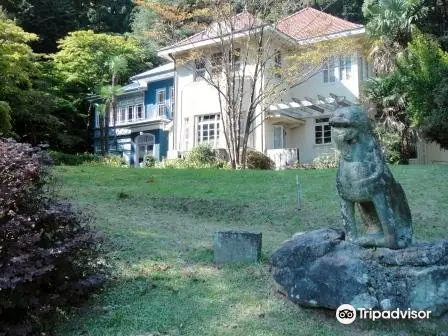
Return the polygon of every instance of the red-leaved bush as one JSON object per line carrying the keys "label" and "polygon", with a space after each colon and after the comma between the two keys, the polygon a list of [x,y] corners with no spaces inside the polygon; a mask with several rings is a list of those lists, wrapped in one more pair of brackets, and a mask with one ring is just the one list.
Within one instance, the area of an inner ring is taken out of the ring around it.
{"label": "red-leaved bush", "polygon": [[88,218],[73,210],[69,204],[55,200],[47,187],[50,180],[48,165],[50,160],[45,151],[7,139],[0,138],[0,334],[13,335],[23,335],[34,333],[47,327],[46,320],[59,307],[74,303],[83,298],[91,291],[100,287],[104,281],[104,262],[102,262],[98,238],[88,225]]}

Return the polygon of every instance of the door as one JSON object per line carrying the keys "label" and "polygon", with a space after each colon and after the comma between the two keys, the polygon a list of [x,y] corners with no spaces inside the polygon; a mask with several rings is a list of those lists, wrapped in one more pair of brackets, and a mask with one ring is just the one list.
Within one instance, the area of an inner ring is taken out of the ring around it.
{"label": "door", "polygon": [[277,149],[284,148],[284,127],[282,126],[273,126],[273,149]]}
{"label": "door", "polygon": [[136,147],[137,151],[136,155],[137,159],[136,164],[138,167],[143,161],[145,156],[148,155],[154,156],[154,146],[155,138],[153,134],[147,133],[146,134],[142,134],[136,137]]}

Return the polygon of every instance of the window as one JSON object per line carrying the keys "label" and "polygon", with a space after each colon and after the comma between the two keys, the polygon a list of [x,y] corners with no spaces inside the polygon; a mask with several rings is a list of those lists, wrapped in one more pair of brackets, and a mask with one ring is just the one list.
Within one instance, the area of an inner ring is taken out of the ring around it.
{"label": "window", "polygon": [[214,53],[211,58],[211,60],[212,74],[216,75],[222,71],[223,55],[222,51],[217,53]]}
{"label": "window", "polygon": [[[231,51],[229,51],[229,61],[234,71],[239,71],[241,67],[241,49],[239,48],[235,48],[233,51],[233,57]],[[233,60],[233,65],[232,63]]]}
{"label": "window", "polygon": [[324,83],[331,83],[335,82],[336,78],[335,73],[335,60],[334,56],[330,56],[324,63],[323,72],[323,79]]}
{"label": "window", "polygon": [[200,58],[195,60],[195,80],[205,77],[206,71],[206,62],[204,57],[200,57]]}
{"label": "window", "polygon": [[175,99],[175,92],[174,87],[171,87],[170,90],[170,95],[171,111],[171,117],[174,118]]}
{"label": "window", "polygon": [[126,109],[125,107],[121,107],[120,106],[119,111],[117,118],[117,123],[122,123],[126,122]]}
{"label": "window", "polygon": [[340,80],[346,80],[351,79],[352,75],[351,71],[352,65],[352,63],[351,56],[341,56],[339,62],[339,76]]}
{"label": "window", "polygon": [[216,146],[219,139],[220,121],[220,114],[214,115],[207,115],[198,117],[197,128],[197,143],[207,142],[214,146]]}
{"label": "window", "polygon": [[283,126],[273,126],[273,148],[276,149],[284,148],[284,130]]}
{"label": "window", "polygon": [[143,106],[144,105],[140,104],[136,106],[136,111],[137,117],[136,115],[137,120],[139,120],[143,119]]}
{"label": "window", "polygon": [[276,51],[274,58],[274,74],[275,78],[281,78],[282,59],[282,56],[280,51]]}
{"label": "window", "polygon": [[159,116],[163,116],[165,115],[166,99],[166,91],[165,89],[161,89],[156,91],[156,107],[157,115]]}
{"label": "window", "polygon": [[331,143],[331,127],[329,124],[329,118],[321,118],[315,120],[315,144],[326,144]]}
{"label": "window", "polygon": [[134,118],[134,114],[133,113],[134,109],[133,106],[128,106],[127,121],[128,122],[132,122]]}

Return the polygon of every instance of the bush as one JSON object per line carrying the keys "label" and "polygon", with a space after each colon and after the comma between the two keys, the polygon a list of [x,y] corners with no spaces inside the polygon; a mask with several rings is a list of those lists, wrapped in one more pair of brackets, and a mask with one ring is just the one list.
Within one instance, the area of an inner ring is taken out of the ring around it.
{"label": "bush", "polygon": [[69,165],[73,166],[80,165],[88,163],[99,163],[102,159],[100,155],[89,153],[68,154],[64,153],[55,151],[50,151],[51,159],[52,157],[54,165]]}
{"label": "bush", "polygon": [[320,169],[337,168],[339,164],[340,154],[336,150],[334,154],[327,154],[321,155],[317,157],[313,160],[313,165],[315,169]]}
{"label": "bush", "polygon": [[400,146],[401,140],[400,135],[387,129],[383,124],[377,123],[374,129],[374,133],[376,136],[385,159],[387,163],[393,164],[397,164],[401,162],[401,153],[400,149],[401,145]]}
{"label": "bush", "polygon": [[274,169],[275,167],[275,163],[268,156],[261,152],[253,150],[248,149],[246,155],[246,164],[247,168],[252,169],[258,169],[267,170]]}
{"label": "bush", "polygon": [[215,164],[217,159],[215,151],[214,151],[210,145],[205,143],[202,143],[192,149],[192,151],[187,155],[186,159],[189,163],[190,165],[194,166],[198,166],[211,164],[211,165]]}
{"label": "bush", "polygon": [[23,335],[43,331],[44,325],[59,307],[77,302],[93,290],[101,286],[104,281],[104,266],[98,246],[98,237],[89,227],[87,218],[73,210],[69,204],[55,200],[48,187],[50,176],[46,164],[52,161],[38,148],[0,138],[0,215],[0,321],[0,333]]}
{"label": "bush", "polygon": [[145,155],[143,159],[143,166],[147,168],[150,168],[155,166],[155,162],[156,162],[155,158],[151,155]]}
{"label": "bush", "polygon": [[123,156],[119,155],[108,155],[104,157],[100,163],[101,164],[107,167],[116,168],[123,168],[128,166],[126,161]]}

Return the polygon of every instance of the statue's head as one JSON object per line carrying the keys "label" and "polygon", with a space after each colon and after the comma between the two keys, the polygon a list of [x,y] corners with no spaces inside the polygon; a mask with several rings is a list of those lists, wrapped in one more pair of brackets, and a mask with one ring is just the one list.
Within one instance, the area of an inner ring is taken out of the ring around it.
{"label": "statue's head", "polygon": [[371,133],[370,123],[365,110],[361,105],[354,105],[347,107],[343,107],[336,109],[329,122],[333,128],[332,135],[337,147],[341,148],[344,143],[350,144],[356,141],[360,134]]}

